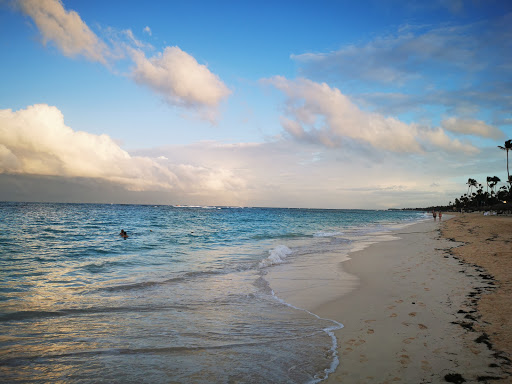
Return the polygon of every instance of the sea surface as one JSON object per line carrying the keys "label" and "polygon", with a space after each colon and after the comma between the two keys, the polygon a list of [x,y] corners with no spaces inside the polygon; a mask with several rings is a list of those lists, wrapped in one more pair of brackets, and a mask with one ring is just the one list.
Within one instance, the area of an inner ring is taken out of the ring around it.
{"label": "sea surface", "polygon": [[[0,203],[0,376],[2,382],[61,383],[311,383],[323,381],[338,363],[333,332],[343,325],[287,303],[275,294],[265,277],[269,270],[280,264],[306,261],[315,264],[315,257],[333,250],[350,250],[379,233],[388,232],[426,218],[422,213],[409,211],[341,210],[86,204]],[[125,239],[118,235],[122,228],[130,235]]]}

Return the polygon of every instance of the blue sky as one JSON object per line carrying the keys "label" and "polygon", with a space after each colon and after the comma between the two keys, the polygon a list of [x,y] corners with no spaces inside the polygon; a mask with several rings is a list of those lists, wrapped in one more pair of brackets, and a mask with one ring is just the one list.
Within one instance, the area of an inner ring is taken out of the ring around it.
{"label": "blue sky", "polygon": [[483,182],[488,175],[506,179],[505,154],[495,147],[512,137],[511,95],[512,85],[512,3],[505,1],[289,1],[267,2],[233,1],[90,1],[23,0],[0,2],[0,45],[2,49],[0,107],[0,199],[9,200],[316,207],[341,208],[380,208],[442,204],[463,194],[469,176]]}

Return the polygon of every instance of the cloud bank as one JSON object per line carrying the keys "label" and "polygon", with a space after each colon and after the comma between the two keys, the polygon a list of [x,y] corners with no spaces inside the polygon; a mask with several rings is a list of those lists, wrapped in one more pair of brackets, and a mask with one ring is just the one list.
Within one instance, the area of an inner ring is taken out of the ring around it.
{"label": "cloud bank", "polygon": [[[117,34],[124,37],[111,40],[111,48],[91,30],[75,11],[67,11],[60,0],[18,0],[19,7],[23,13],[32,18],[42,36],[44,45],[51,41],[66,56],[73,57],[82,56],[91,61],[98,62],[108,67],[118,59],[127,56],[133,61],[133,69],[131,76],[137,83],[146,86],[156,93],[163,96],[165,101],[172,105],[200,111],[200,116],[213,122],[214,110],[222,100],[226,98],[231,92],[218,76],[212,73],[207,66],[199,64],[194,57],[177,47],[166,47],[163,51],[148,59],[143,49],[150,46],[136,39],[131,30],[125,30]],[[151,30],[148,26],[142,31],[151,36]],[[115,33],[110,32],[111,38],[115,37]]]}
{"label": "cloud bank", "polygon": [[93,178],[101,179],[122,185],[131,190],[172,189],[177,183],[177,176],[148,157],[133,157],[123,150],[107,135],[97,135],[74,131],[65,125],[63,115],[57,108],[42,104],[37,104],[18,111],[0,110],[0,136],[2,140],[0,146],[0,173]]}
{"label": "cloud bank", "polygon": [[0,110],[0,174],[13,175],[56,176],[65,179],[80,178],[95,179],[119,186],[131,191],[169,191],[176,195],[206,199],[211,198],[219,200],[226,199],[236,200],[245,188],[245,180],[234,169],[220,165],[215,167],[181,161],[170,161],[166,156],[133,156],[121,148],[108,135],[96,135],[75,130],[65,125],[63,113],[55,107],[44,104],[37,104],[15,112],[9,109]]}
{"label": "cloud bank", "polygon": [[344,141],[350,140],[364,144],[368,144],[375,148],[400,153],[420,153],[426,150],[439,149],[450,151],[460,151],[468,153],[477,153],[477,149],[469,143],[464,143],[456,139],[451,139],[440,127],[432,129],[414,124],[407,124],[393,117],[389,117],[376,113],[362,111],[345,95],[336,88],[332,88],[325,83],[317,83],[307,79],[288,80],[282,77],[275,77],[264,81],[271,84],[281,91],[286,95],[285,112],[286,116],[282,116],[282,126],[291,136],[299,140],[323,145],[327,147],[340,147]]}
{"label": "cloud bank", "polygon": [[[73,130],[65,124],[63,114],[55,107],[39,104],[18,111],[0,110],[0,179],[9,181],[11,194],[2,194],[3,198],[15,199],[22,192],[39,200],[53,200],[57,195],[70,200],[76,191],[91,190],[91,196],[99,201],[108,197],[107,201],[120,201],[141,203],[164,202],[173,204],[240,205],[305,207],[373,207],[384,208],[395,205],[398,200],[404,205],[430,204],[435,197],[441,202],[453,196],[432,189],[432,179],[446,189],[451,177],[460,176],[459,161],[453,161],[455,156],[463,156],[452,151],[443,156],[426,153],[420,155],[378,150],[371,146],[364,151],[356,146],[347,146],[338,151],[304,145],[303,141],[282,139],[261,143],[224,144],[216,142],[202,142],[184,146],[173,146],[143,150],[131,154],[120,148],[108,135],[96,135]],[[440,145],[455,145],[440,129],[433,130],[431,140]],[[34,194],[33,185],[43,185],[54,195]],[[62,191],[56,191],[52,185],[60,185],[68,190],[68,196]],[[82,197],[77,201],[92,201],[80,191]]]}

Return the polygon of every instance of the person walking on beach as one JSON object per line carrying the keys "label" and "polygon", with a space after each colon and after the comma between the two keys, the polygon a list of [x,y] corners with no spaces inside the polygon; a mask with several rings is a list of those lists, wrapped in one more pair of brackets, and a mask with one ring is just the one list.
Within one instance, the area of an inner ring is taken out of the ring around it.
{"label": "person walking on beach", "polygon": [[442,219],[442,213],[440,210],[439,215],[440,222]]}
{"label": "person walking on beach", "polygon": [[432,214],[435,221],[437,217],[437,213],[434,211],[432,211]]}

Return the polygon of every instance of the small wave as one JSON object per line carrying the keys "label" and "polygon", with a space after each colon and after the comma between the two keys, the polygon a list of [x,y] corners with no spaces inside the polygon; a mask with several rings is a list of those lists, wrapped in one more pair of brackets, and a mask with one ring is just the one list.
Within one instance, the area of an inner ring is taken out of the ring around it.
{"label": "small wave", "polygon": [[85,265],[81,266],[81,269],[93,274],[102,273],[116,267],[121,266],[129,266],[134,264],[133,262],[126,260],[121,260],[119,261],[106,261],[99,263],[92,263]]}
{"label": "small wave", "polygon": [[93,291],[119,292],[141,289],[151,288],[157,286],[165,285],[183,281],[186,278],[182,277],[173,278],[161,281],[148,281],[129,284],[124,284],[115,286],[111,286],[99,288]]}
{"label": "small wave", "polygon": [[342,232],[319,232],[313,235],[315,237],[332,237],[344,235],[344,233]]}
{"label": "small wave", "polygon": [[344,325],[337,321],[336,320],[323,318],[314,313],[302,308],[297,307],[283,300],[277,296],[272,289],[271,294],[273,298],[282,304],[295,309],[301,311],[305,312],[311,315],[320,320],[331,322],[334,325],[322,329],[331,339],[332,343],[329,351],[332,357],[330,368],[324,369],[322,376],[316,375],[313,380],[307,383],[316,384],[327,379],[330,374],[334,372],[339,364],[339,359],[337,349],[337,339],[334,333],[334,331],[344,328]]}
{"label": "small wave", "polygon": [[264,268],[269,267],[273,265],[282,264],[288,255],[289,255],[293,252],[289,248],[283,245],[280,245],[275,248],[269,251],[269,256],[265,259],[260,262],[259,265],[260,268]]}
{"label": "small wave", "polygon": [[196,278],[203,278],[209,276],[213,276],[246,270],[250,267],[242,265],[235,269],[228,269],[216,271],[194,271],[185,273],[180,276],[175,277],[159,281],[146,281],[103,287],[96,289],[90,292],[104,291],[109,292],[120,292],[132,290],[146,289],[160,286],[164,286],[189,281]]}
{"label": "small wave", "polygon": [[134,312],[138,313],[159,311],[173,309],[185,310],[191,308],[190,304],[186,306],[177,304],[169,304],[171,305],[151,306],[139,306],[99,307],[77,308],[70,308],[53,311],[19,311],[10,313],[0,314],[0,322],[21,321],[53,317],[73,316],[77,316],[95,314]]}
{"label": "small wave", "polygon": [[47,226],[42,229],[43,234],[45,232],[53,234],[53,233],[57,234],[62,233],[66,233],[70,231],[66,230],[68,229],[51,226]]}
{"label": "small wave", "polygon": [[[92,356],[90,357],[100,356],[137,355],[141,355],[168,354],[170,355],[181,352],[188,352],[197,353],[203,351],[237,349],[250,346],[262,346],[282,343],[284,341],[302,339],[304,335],[297,336],[282,336],[278,339],[246,342],[236,342],[214,345],[179,346],[174,346],[139,348],[123,348],[97,349],[78,351],[74,351],[58,353],[50,353],[43,356],[39,355],[18,356],[4,359],[1,360],[3,366],[18,366],[28,361],[36,361],[41,362],[47,359],[53,359],[71,357]],[[316,383],[320,381],[312,381]]]}
{"label": "small wave", "polygon": [[285,233],[283,234],[257,234],[251,237],[251,239],[256,240],[281,239],[290,239],[306,237],[311,237],[302,233]]}
{"label": "small wave", "polygon": [[61,312],[57,311],[20,311],[18,312],[8,313],[0,315],[0,322],[9,321],[16,321],[32,319],[36,318],[49,317],[55,317],[65,315]]}

